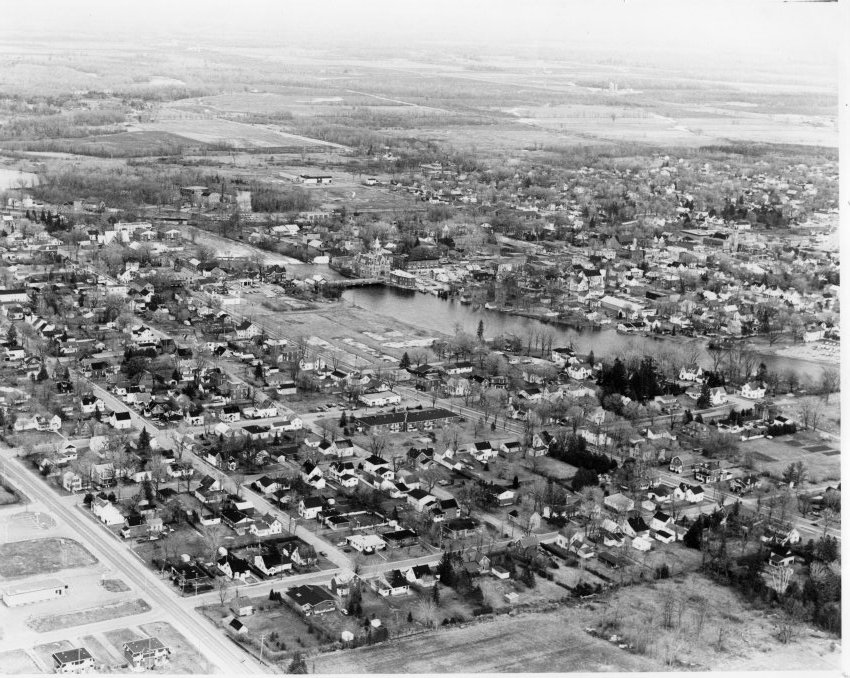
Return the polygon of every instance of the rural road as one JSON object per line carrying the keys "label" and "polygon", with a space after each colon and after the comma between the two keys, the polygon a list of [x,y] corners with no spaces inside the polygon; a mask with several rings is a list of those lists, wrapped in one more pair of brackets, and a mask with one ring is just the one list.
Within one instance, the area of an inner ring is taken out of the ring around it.
{"label": "rural road", "polygon": [[32,499],[37,499],[47,510],[63,519],[79,536],[81,543],[94,547],[102,560],[129,580],[154,607],[162,611],[165,620],[173,624],[214,665],[222,672],[228,674],[260,674],[266,672],[254,659],[245,654],[234,645],[224,642],[222,636],[212,628],[210,624],[180,604],[174,593],[139,561],[133,559],[129,551],[123,548],[117,548],[111,536],[80,514],[73,505],[69,506],[59,500],[50,488],[33,478],[8,448],[2,452],[5,460],[4,471],[11,481]]}

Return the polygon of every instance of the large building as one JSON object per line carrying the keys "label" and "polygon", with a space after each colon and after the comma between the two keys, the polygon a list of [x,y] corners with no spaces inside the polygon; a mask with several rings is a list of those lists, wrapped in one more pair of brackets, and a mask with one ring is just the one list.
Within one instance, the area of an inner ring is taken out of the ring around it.
{"label": "large building", "polygon": [[382,430],[396,432],[412,430],[431,430],[435,424],[439,425],[457,421],[461,415],[443,408],[430,408],[432,409],[411,410],[382,414],[360,416],[356,418],[357,423],[363,430]]}
{"label": "large building", "polygon": [[58,579],[45,579],[32,582],[26,582],[15,584],[8,584],[3,591],[3,601],[7,607],[20,606],[44,601],[68,595],[68,585]]}

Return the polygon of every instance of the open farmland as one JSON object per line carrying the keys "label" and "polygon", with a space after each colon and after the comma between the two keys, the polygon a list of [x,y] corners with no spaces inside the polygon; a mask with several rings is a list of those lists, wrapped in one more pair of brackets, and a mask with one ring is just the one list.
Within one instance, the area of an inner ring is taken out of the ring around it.
{"label": "open farmland", "polygon": [[267,126],[254,125],[219,119],[189,119],[187,120],[168,120],[141,124],[141,129],[169,133],[204,143],[253,148],[301,147],[305,145],[328,146],[334,148],[345,148],[341,145],[274,130]]}

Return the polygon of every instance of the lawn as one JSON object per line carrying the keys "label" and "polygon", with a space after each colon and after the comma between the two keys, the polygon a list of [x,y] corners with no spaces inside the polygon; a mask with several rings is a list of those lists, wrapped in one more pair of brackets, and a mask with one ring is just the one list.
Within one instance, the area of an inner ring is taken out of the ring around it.
{"label": "lawn", "polygon": [[209,674],[213,672],[213,667],[206,658],[202,656],[194,646],[168,622],[153,622],[148,624],[141,625],[139,628],[147,634],[159,639],[170,648],[172,652],[168,663],[165,667],[168,673],[189,674]]}
{"label": "lawn", "polygon": [[[3,673],[8,675],[27,674],[36,674],[41,672],[41,670],[28,654],[22,650],[15,650],[0,653],[0,665]],[[50,666],[53,666],[51,661]]]}
{"label": "lawn", "polygon": [[[308,625],[303,617],[284,604],[259,598],[251,600],[255,611],[253,615],[239,619],[248,628],[248,636],[257,640],[262,636],[273,632],[278,635],[266,639],[266,648],[275,651],[315,648],[319,643],[315,634],[309,633]],[[201,613],[217,625],[221,625],[223,618],[231,613],[226,606],[212,605],[198,608]],[[329,615],[340,615],[334,612]]]}
{"label": "lawn", "polygon": [[9,578],[21,577],[38,574],[46,574],[97,563],[97,559],[81,545],[73,540],[65,538],[46,538],[0,544],[0,577]]}
{"label": "lawn", "polygon": [[77,626],[144,613],[151,609],[147,602],[141,599],[114,603],[75,611],[75,612],[27,618],[26,625],[30,628],[40,633]]}

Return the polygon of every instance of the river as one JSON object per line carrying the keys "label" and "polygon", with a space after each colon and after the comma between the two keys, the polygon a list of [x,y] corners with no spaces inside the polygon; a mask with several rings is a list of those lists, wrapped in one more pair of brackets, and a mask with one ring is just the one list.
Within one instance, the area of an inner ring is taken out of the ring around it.
{"label": "river", "polygon": [[[654,339],[650,337],[620,334],[612,327],[594,331],[589,329],[580,330],[482,308],[477,310],[454,299],[444,300],[433,295],[389,287],[376,286],[347,289],[342,296],[343,301],[377,313],[391,317],[421,329],[452,335],[458,328],[473,334],[477,331],[479,321],[483,321],[485,338],[511,333],[527,340],[529,333],[554,333],[553,347],[566,346],[571,342],[579,353],[593,351],[597,358],[619,355],[627,350],[651,355],[663,349],[672,350],[678,347],[699,347],[702,352],[701,365],[709,369],[713,363],[706,349],[706,341],[701,339],[667,338]],[[817,362],[772,355],[762,355],[761,359],[770,370],[784,373],[792,369],[802,380],[819,380],[824,365]]]}

